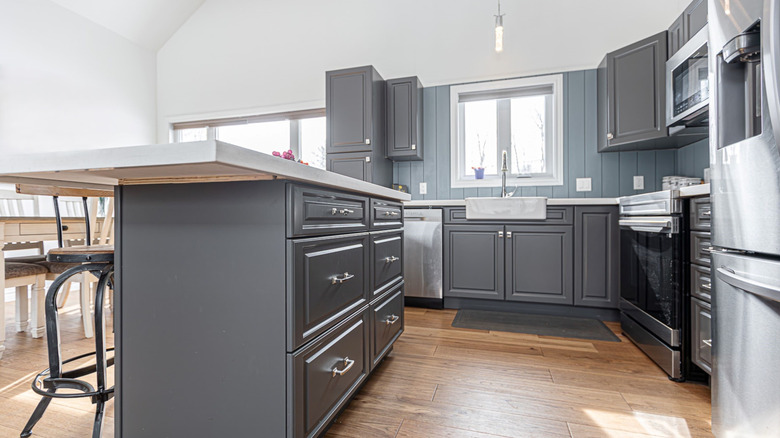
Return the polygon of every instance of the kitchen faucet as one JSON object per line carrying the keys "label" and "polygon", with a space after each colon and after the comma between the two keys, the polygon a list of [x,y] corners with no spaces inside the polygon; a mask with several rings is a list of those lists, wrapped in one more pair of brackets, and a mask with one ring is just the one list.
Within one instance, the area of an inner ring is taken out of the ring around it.
{"label": "kitchen faucet", "polygon": [[506,175],[508,171],[507,162],[507,152],[502,150],[502,160],[501,171],[502,175],[501,194],[501,198],[513,196],[514,192],[508,196],[506,186]]}

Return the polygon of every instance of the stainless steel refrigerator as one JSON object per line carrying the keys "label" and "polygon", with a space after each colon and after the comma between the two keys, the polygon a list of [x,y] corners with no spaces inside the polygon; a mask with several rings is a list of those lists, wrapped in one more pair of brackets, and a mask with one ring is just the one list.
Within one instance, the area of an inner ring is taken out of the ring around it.
{"label": "stainless steel refrigerator", "polygon": [[709,55],[711,82],[710,144],[712,172],[712,236],[714,248],[712,256],[713,282],[713,432],[719,437],[767,437],[780,435],[780,154],[777,148],[780,131],[780,0],[709,0]]}

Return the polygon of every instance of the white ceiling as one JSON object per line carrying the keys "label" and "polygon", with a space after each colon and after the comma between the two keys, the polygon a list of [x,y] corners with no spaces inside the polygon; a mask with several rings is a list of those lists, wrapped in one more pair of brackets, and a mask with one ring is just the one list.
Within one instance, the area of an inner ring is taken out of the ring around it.
{"label": "white ceiling", "polygon": [[197,9],[203,4],[205,0],[56,0],[52,1],[114,32],[143,47],[156,52]]}

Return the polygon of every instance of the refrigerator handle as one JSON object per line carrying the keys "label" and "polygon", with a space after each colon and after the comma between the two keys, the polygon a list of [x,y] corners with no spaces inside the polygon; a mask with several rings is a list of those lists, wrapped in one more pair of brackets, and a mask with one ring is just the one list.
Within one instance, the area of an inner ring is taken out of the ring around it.
{"label": "refrigerator handle", "polygon": [[767,22],[761,26],[761,41],[764,49],[762,54],[763,58],[762,66],[763,70],[762,74],[764,81],[767,97],[767,101],[771,123],[773,130],[775,142],[780,142],[780,46],[780,4],[776,1],[766,1],[764,8],[764,18]]}
{"label": "refrigerator handle", "polygon": [[750,293],[775,302],[780,302],[780,287],[772,286],[738,275],[727,268],[723,267],[719,267],[716,272],[717,277],[726,283],[732,286]]}

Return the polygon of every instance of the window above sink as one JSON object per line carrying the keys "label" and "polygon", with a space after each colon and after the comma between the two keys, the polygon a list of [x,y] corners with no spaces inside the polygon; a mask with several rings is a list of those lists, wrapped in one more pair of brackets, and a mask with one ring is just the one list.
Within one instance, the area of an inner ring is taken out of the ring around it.
{"label": "window above sink", "polygon": [[[501,187],[501,152],[506,150],[508,157],[507,187],[563,185],[563,98],[562,75],[549,75],[536,77],[486,82],[452,86],[450,90],[451,114],[451,186],[455,188],[476,187]],[[481,166],[484,178],[477,178]]]}

